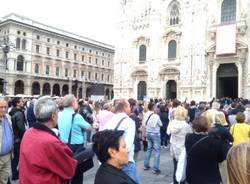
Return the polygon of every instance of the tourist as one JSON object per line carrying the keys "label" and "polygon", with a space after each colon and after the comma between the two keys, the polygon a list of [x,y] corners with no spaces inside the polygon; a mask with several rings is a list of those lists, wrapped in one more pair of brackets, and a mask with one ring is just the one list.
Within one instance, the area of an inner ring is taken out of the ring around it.
{"label": "tourist", "polygon": [[51,129],[57,125],[58,113],[58,109],[56,103],[49,97],[46,96],[39,98],[34,107],[34,112],[37,122],[34,127],[27,130],[23,137],[20,150],[20,184],[46,183],[57,184],[61,184],[72,178],[74,175],[77,161],[73,159],[73,155],[72,152],[67,145],[60,141],[60,140]]}
{"label": "tourist", "polygon": [[95,181],[94,184],[136,184],[135,181],[130,178],[122,169],[127,163],[128,165],[128,150],[126,144],[125,138],[123,137],[124,131],[109,130],[106,130],[98,132],[93,136],[93,150],[96,154],[98,158],[98,160],[102,163],[97,172],[95,177]]}

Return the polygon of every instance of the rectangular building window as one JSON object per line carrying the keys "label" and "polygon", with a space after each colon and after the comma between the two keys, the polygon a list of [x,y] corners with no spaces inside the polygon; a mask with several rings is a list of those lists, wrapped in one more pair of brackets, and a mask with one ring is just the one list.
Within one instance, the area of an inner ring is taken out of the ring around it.
{"label": "rectangular building window", "polygon": [[84,71],[81,71],[81,78],[85,77],[84,76]]}
{"label": "rectangular building window", "polygon": [[73,77],[76,78],[77,76],[77,70],[74,70],[73,73]]}
{"label": "rectangular building window", "polygon": [[96,51],[96,55],[98,55],[98,51]]}
{"label": "rectangular building window", "polygon": [[46,51],[47,55],[50,55],[50,48],[48,47],[47,46]]}
{"label": "rectangular building window", "polygon": [[39,64],[35,64],[35,73],[38,74],[39,74]]}
{"label": "rectangular building window", "polygon": [[57,45],[60,45],[60,41],[57,41]]}
{"label": "rectangular building window", "polygon": [[38,45],[36,45],[36,53],[39,53],[40,51],[40,46]]}
{"label": "rectangular building window", "polygon": [[103,82],[104,78],[104,74],[101,75],[101,79]]}
{"label": "rectangular building window", "polygon": [[110,62],[108,62],[108,67],[110,67]]}
{"label": "rectangular building window", "polygon": [[66,51],[65,56],[68,60],[69,57],[69,52]]}
{"label": "rectangular building window", "polygon": [[98,75],[99,74],[95,73],[95,80],[98,80]]}
{"label": "rectangular building window", "polygon": [[110,82],[110,76],[108,74],[107,78],[107,82]]}
{"label": "rectangular building window", "polygon": [[98,59],[97,58],[95,59],[96,65],[98,65]]}
{"label": "rectangular building window", "polygon": [[59,57],[60,57],[60,50],[58,48],[56,51],[56,56]]}
{"label": "rectangular building window", "polygon": [[82,62],[84,62],[84,55],[82,55]]}
{"label": "rectangular building window", "polygon": [[48,65],[46,65],[46,74],[49,75],[50,73],[50,66]]}
{"label": "rectangular building window", "polygon": [[91,77],[91,72],[88,72],[88,78],[90,81]]}
{"label": "rectangular building window", "polygon": [[66,43],[66,47],[69,47],[69,43]]}
{"label": "rectangular building window", "polygon": [[75,62],[77,59],[77,55],[78,54],[74,53],[74,58]]}
{"label": "rectangular building window", "polygon": [[60,70],[59,67],[56,67],[56,76],[60,76],[59,75]]}
{"label": "rectangular building window", "polygon": [[92,53],[92,50],[90,48],[89,53]]}
{"label": "rectangular building window", "polygon": [[40,36],[38,34],[36,37],[37,40],[40,40]]}
{"label": "rectangular building window", "polygon": [[77,46],[75,44],[74,49],[77,49]]}
{"label": "rectangular building window", "polygon": [[68,68],[65,68],[65,77],[68,77]]}
{"label": "rectangular building window", "polygon": [[104,60],[102,60],[102,66],[104,66]]}
{"label": "rectangular building window", "polygon": [[47,42],[50,42],[50,38],[47,38]]}
{"label": "rectangular building window", "polygon": [[91,63],[91,57],[89,57],[89,63]]}

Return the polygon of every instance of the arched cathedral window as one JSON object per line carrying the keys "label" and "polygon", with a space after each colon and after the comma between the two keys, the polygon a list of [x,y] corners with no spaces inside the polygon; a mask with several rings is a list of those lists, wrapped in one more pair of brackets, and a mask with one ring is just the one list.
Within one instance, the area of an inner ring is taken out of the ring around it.
{"label": "arched cathedral window", "polygon": [[236,0],[225,0],[222,2],[221,9],[221,23],[227,23],[234,22],[236,19]]}
{"label": "arched cathedral window", "polygon": [[146,45],[141,45],[139,49],[139,62],[142,63],[146,61]]}
{"label": "arched cathedral window", "polygon": [[173,4],[170,10],[170,25],[174,25],[179,24],[180,19],[179,6],[178,7],[177,3],[173,3]]}
{"label": "arched cathedral window", "polygon": [[176,49],[177,45],[175,40],[171,40],[168,45],[168,59],[175,59],[176,57]]}

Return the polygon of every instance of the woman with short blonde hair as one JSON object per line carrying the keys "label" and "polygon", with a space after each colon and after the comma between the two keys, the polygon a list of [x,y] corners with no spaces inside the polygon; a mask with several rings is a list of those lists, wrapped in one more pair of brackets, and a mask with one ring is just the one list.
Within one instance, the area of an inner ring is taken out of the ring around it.
{"label": "woman with short blonde hair", "polygon": [[181,121],[186,120],[188,113],[187,109],[183,108],[185,107],[179,106],[175,109],[174,114],[174,119],[179,120]]}
{"label": "woman with short blonde hair", "polygon": [[[174,174],[173,176],[174,184],[177,184],[176,177],[175,179],[175,174],[177,166],[178,161],[180,154],[184,148],[185,138],[188,133],[192,133],[192,130],[186,119],[187,119],[188,112],[184,107],[180,106],[179,106],[175,108],[174,113],[173,120],[170,121],[167,130],[167,134],[170,135],[171,135],[170,140],[170,153],[173,158],[174,168]],[[181,184],[184,183],[186,182],[181,182]]]}

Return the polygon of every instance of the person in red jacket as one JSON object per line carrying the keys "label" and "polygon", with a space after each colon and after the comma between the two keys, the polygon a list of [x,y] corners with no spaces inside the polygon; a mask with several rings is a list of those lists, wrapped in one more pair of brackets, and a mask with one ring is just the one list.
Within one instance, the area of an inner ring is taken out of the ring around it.
{"label": "person in red jacket", "polygon": [[23,137],[21,144],[20,153],[20,172],[19,174],[20,184],[63,184],[73,177],[76,168],[77,162],[73,157],[73,153],[72,152],[67,145],[60,141],[60,140],[54,132],[53,129],[57,124],[58,114],[58,110],[55,102],[49,97],[44,96],[40,98],[35,104],[34,111],[36,118],[38,122],[34,127],[27,130]]}

